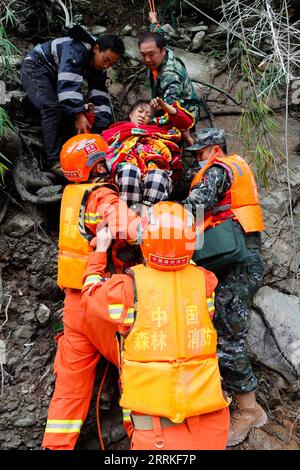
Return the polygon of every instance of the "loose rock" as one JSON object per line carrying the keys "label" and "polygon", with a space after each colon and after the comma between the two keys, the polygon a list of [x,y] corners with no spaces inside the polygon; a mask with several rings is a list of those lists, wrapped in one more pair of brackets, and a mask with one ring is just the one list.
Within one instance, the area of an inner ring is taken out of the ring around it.
{"label": "loose rock", "polygon": [[22,428],[34,426],[36,423],[36,419],[30,416],[26,416],[28,417],[21,418],[14,422],[14,426],[19,427],[24,427]]}
{"label": "loose rock", "polygon": [[205,35],[205,32],[203,31],[199,31],[195,36],[192,42],[191,50],[194,52],[199,50],[201,47],[202,46]]}
{"label": "loose rock", "polygon": [[99,25],[96,25],[92,26],[90,30],[91,30],[91,33],[95,35],[99,35],[105,33],[107,30],[107,28],[103,26]]}
{"label": "loose rock", "polygon": [[51,310],[45,305],[41,303],[36,313],[36,317],[41,324],[46,324],[49,319],[51,314]]}

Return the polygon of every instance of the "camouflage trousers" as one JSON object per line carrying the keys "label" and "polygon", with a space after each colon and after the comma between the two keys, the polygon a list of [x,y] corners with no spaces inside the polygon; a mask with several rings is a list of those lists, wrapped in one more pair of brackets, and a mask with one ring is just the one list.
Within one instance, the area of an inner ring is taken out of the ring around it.
{"label": "camouflage trousers", "polygon": [[218,276],[219,283],[216,289],[214,324],[218,334],[218,354],[220,370],[224,383],[226,389],[236,393],[243,393],[255,390],[257,387],[257,380],[252,370],[251,364],[245,346],[245,340],[248,332],[250,321],[250,310],[254,294],[256,293],[261,284],[265,269],[260,250],[261,246],[261,237],[259,232],[248,235],[246,238],[246,244],[250,254],[244,262],[233,265],[229,271]]}

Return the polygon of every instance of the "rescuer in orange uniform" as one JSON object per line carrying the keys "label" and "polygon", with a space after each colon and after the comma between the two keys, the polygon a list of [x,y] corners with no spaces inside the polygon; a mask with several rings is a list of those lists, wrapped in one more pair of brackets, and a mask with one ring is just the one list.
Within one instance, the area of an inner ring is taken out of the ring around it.
{"label": "rescuer in orange uniform", "polygon": [[104,281],[107,262],[107,254],[112,238],[111,231],[106,226],[98,232],[96,252],[90,254],[82,293],[83,321],[91,331],[98,333],[104,321],[117,329],[120,353],[121,393],[120,403],[134,427],[131,444],[132,450],[151,449],[155,450],[184,449],[224,449],[228,440],[229,426],[228,405],[223,396],[216,352],[217,336],[212,321],[214,310],[214,292],[217,282],[214,274],[190,263],[198,235],[193,216],[177,203],[161,202],[151,207],[140,220],[137,232],[145,263],[130,268],[126,274],[117,274]]}
{"label": "rescuer in orange uniform", "polygon": [[194,214],[200,206],[204,209],[204,247],[193,255],[193,260],[216,273],[219,281],[216,291],[216,313],[214,317],[214,324],[218,333],[218,355],[222,377],[227,390],[235,394],[238,405],[232,416],[228,446],[233,446],[243,441],[251,429],[263,426],[268,419],[264,410],[256,401],[255,392],[257,384],[245,346],[245,341],[249,328],[252,299],[261,284],[265,269],[261,254],[261,235],[264,225],[255,178],[247,162],[237,154],[226,154],[226,141],[223,129],[207,128],[198,132],[196,143],[185,150],[195,151],[201,168],[194,178],[189,196],[183,203],[188,204]]}
{"label": "rescuer in orange uniform", "polygon": [[[65,331],[57,338],[58,348],[54,365],[56,377],[55,391],[50,404],[42,447],[55,450],[73,450],[78,438],[81,426],[87,415],[94,383],[96,366],[102,354],[113,364],[118,365],[118,351],[115,336],[117,326],[110,322],[101,322],[101,333],[92,329],[86,324],[80,304],[81,297],[82,277],[87,265],[88,252],[93,251],[89,242],[95,234],[97,225],[103,222],[109,226],[115,241],[112,257],[116,271],[121,272],[125,265],[118,257],[117,247],[124,248],[127,239],[136,239],[137,215],[130,210],[125,202],[119,199],[117,187],[108,181],[104,163],[107,145],[100,136],[92,134],[81,134],[72,138],[65,143],[60,154],[61,168],[66,178],[75,183],[67,186],[64,191],[61,207],[60,222],[58,267],[58,285],[66,290],[63,321]],[[90,263],[88,270],[91,274],[95,271]],[[103,276],[107,275],[105,268]]]}

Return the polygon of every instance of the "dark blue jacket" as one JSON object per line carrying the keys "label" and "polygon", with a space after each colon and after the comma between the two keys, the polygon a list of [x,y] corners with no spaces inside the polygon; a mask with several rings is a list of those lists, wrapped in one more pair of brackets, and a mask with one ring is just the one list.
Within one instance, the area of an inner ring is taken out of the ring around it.
{"label": "dark blue jacket", "polygon": [[57,74],[57,93],[59,102],[65,113],[72,114],[85,111],[82,88],[83,80],[87,80],[88,88],[88,102],[94,103],[95,109],[95,120],[92,132],[99,133],[110,125],[113,121],[112,109],[108,92],[106,85],[107,77],[106,72],[97,70],[91,67],[89,63],[92,57],[91,44],[83,42],[78,42],[69,37],[60,37],[36,46],[33,51],[42,57],[50,72]]}

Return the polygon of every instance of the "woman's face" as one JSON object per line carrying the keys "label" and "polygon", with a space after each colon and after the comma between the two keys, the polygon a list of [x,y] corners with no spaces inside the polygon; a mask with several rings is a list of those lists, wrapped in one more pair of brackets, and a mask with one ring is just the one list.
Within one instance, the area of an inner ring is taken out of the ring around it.
{"label": "woman's face", "polygon": [[138,106],[131,112],[129,116],[130,118],[130,122],[131,122],[138,125],[146,125],[151,123],[152,119],[153,113],[152,109],[149,104],[144,103]]}
{"label": "woman's face", "polygon": [[109,49],[102,51],[97,43],[94,47],[94,55],[92,61],[93,65],[96,70],[105,70],[117,63],[120,58],[120,56],[114,52],[110,49]]}

